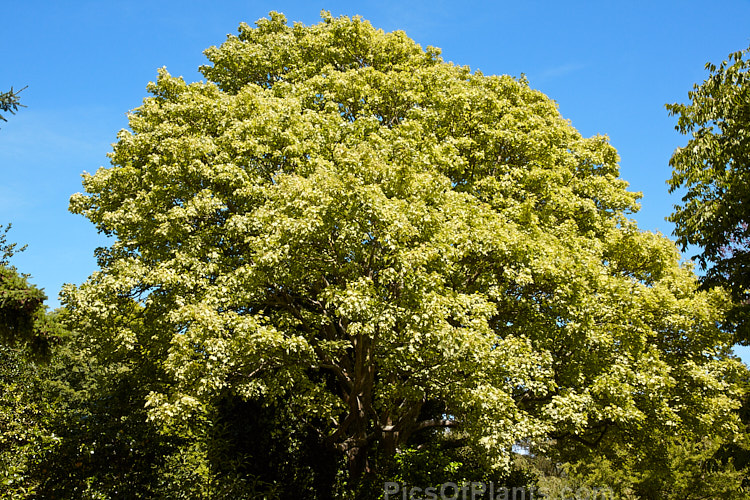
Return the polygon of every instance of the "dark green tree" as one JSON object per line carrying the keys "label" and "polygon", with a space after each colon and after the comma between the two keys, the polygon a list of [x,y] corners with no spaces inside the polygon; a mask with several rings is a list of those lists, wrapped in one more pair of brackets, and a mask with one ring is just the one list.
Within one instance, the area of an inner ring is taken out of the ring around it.
{"label": "dark green tree", "polygon": [[28,276],[20,273],[10,262],[11,257],[27,248],[6,241],[11,225],[0,226],[0,498],[23,498],[36,492],[40,481],[29,472],[33,462],[33,457],[38,457],[51,442],[53,434],[47,424],[52,406],[40,389],[40,373],[44,371],[52,348],[63,335],[55,314],[47,314],[43,301],[47,298],[42,291],[27,282]]}
{"label": "dark green tree", "polygon": [[705,272],[704,284],[709,287],[721,284],[730,290],[737,306],[729,314],[729,327],[736,330],[738,342],[750,342],[750,168],[750,62],[747,49],[733,54],[718,66],[708,63],[705,68],[711,73],[706,80],[688,93],[690,103],[666,105],[670,114],[679,116],[676,130],[691,137],[686,146],[676,150],[670,161],[674,173],[669,182],[670,192],[685,188],[685,194],[669,220],[676,224],[675,235],[684,252],[690,244],[698,246],[701,250],[693,257]]}
{"label": "dark green tree", "polygon": [[28,282],[28,275],[20,273],[14,266],[10,265],[9,259],[16,253],[23,251],[26,247],[17,248],[16,243],[7,243],[7,233],[11,226],[9,223],[5,230],[0,224],[0,342],[12,347],[22,344],[28,344],[33,354],[43,357],[49,355],[50,342],[56,342],[63,333],[58,324],[48,317],[44,303],[47,298],[43,291]]}
{"label": "dark green tree", "polygon": [[[25,107],[20,104],[19,95],[26,87],[19,90],[14,90],[12,86],[8,92],[0,92],[0,111],[7,112],[15,114],[19,107]],[[0,113],[0,120],[7,121],[7,119]]]}

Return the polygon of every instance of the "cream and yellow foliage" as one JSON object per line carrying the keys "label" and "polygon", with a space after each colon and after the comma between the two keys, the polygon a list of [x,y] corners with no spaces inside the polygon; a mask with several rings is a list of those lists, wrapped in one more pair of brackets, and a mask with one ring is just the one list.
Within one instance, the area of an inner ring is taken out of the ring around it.
{"label": "cream and yellow foliage", "polygon": [[[728,301],[721,291],[699,292],[693,270],[681,265],[673,243],[660,235],[640,231],[628,216],[638,209],[637,197],[618,176],[618,156],[605,137],[584,138],[559,113],[554,102],[519,78],[484,75],[442,60],[436,48],[423,49],[400,32],[384,33],[360,19],[325,17],[321,24],[288,26],[284,17],[276,13],[206,51],[211,64],[201,68],[208,82],[188,84],[162,70],[143,104],[130,114],[130,131],[120,132],[109,166],[84,177],[85,193],[72,196],[70,207],[115,240],[98,254],[101,270],[80,287],[67,290],[67,307],[105,356],[126,356],[135,349],[158,360],[163,371],[147,402],[152,418],[167,424],[200,416],[220,394],[283,397],[355,464],[377,445],[394,451],[416,433],[442,426],[459,429],[497,465],[506,464],[513,443],[571,439],[594,443],[614,429],[622,439],[650,427],[698,434],[714,428],[731,433],[738,424],[727,410],[736,407],[738,362],[727,357],[730,337],[718,324]],[[428,402],[439,402],[444,410],[435,416],[423,414]]]}

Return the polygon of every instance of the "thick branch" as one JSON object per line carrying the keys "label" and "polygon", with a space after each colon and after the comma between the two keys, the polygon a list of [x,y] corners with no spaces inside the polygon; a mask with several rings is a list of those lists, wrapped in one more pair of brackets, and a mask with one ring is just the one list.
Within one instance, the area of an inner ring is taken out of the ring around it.
{"label": "thick branch", "polygon": [[601,430],[598,436],[592,441],[584,438],[577,434],[568,431],[557,435],[553,434],[549,436],[554,439],[560,439],[569,438],[588,447],[593,449],[597,447],[604,437],[611,426],[613,422],[605,421],[591,428],[592,433],[600,428]]}
{"label": "thick branch", "polygon": [[425,429],[429,428],[440,427],[457,427],[461,424],[457,421],[448,419],[432,419],[417,423],[414,429],[414,432],[418,432]]}

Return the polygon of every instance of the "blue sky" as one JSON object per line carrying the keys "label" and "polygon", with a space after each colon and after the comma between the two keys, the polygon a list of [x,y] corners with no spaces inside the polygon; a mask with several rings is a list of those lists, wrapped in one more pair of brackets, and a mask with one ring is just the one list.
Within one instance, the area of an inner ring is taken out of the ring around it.
{"label": "blue sky", "polygon": [[[25,108],[0,126],[0,224],[14,223],[8,239],[29,245],[28,250],[14,259],[15,265],[48,293],[52,307],[58,304],[56,297],[62,283],[81,283],[96,267],[92,252],[105,241],[85,218],[67,213],[69,195],[80,190],[80,174],[104,166],[118,130],[127,127],[126,113],[140,104],[159,66],[190,81],[201,80],[197,68],[206,61],[201,51],[222,42],[242,22],[252,23],[272,10],[283,12],[290,21],[317,24],[322,8],[336,15],[360,15],[385,31],[403,30],[420,44],[441,47],[445,59],[490,74],[526,75],[531,85],[556,101],[563,116],[585,135],[606,134],[621,155],[621,176],[643,195],[641,211],[635,216],[641,228],[670,235],[673,227],[664,220],[680,197],[668,194],[665,182],[670,176],[669,156],[687,140],[674,131],[675,119],[668,116],[663,104],[686,101],[691,85],[706,78],[705,63],[723,61],[729,53],[750,46],[750,0],[706,2],[702,1],[561,2],[555,1],[346,1],[124,1],[4,1],[1,35],[0,90],[29,86],[21,95]],[[750,349],[737,350],[748,361]]]}

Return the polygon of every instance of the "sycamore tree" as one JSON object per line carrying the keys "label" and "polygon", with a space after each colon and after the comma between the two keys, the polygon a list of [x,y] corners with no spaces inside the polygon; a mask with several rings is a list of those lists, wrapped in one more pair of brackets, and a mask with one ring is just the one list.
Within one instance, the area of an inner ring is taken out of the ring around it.
{"label": "sycamore tree", "polygon": [[79,287],[68,287],[64,299],[74,326],[90,337],[102,360],[144,356],[159,366],[159,376],[146,383],[148,417],[168,430],[203,421],[227,395],[247,401],[279,401],[332,452],[343,455],[354,483],[418,439],[458,436],[492,467],[508,468],[514,444],[594,447],[613,439],[631,449],[647,432],[730,435],[737,430],[738,362],[727,357],[731,337],[720,325],[728,300],[722,290],[699,291],[692,269],[680,265],[675,245],[661,235],[640,231],[629,216],[638,209],[637,197],[618,176],[618,154],[603,136],[584,138],[559,113],[555,103],[520,78],[485,75],[442,60],[438,48],[422,48],[401,32],[385,33],[359,18],[324,16],[320,25],[289,25],[280,13],[250,26],[241,23],[238,34],[205,51],[210,63],[200,69],[208,81],[189,84],[161,70],[142,105],[130,114],[130,130],[121,130],[108,167],[83,176],[85,192],[71,197],[70,211],[86,216],[113,244],[97,251],[100,269]]}
{"label": "sycamore tree", "polygon": [[666,105],[671,115],[678,115],[677,131],[691,136],[686,146],[676,150],[670,161],[674,171],[669,183],[671,192],[684,188],[683,204],[677,205],[669,220],[676,224],[675,234],[684,250],[689,245],[697,245],[701,251],[694,257],[705,272],[705,282],[707,286],[723,285],[730,290],[737,304],[729,316],[737,326],[737,340],[745,343],[750,342],[750,324],[747,319],[750,312],[750,276],[747,271],[750,260],[750,213],[748,209],[750,194],[748,170],[750,166],[750,65],[749,48],[732,54],[718,66],[708,63],[705,68],[711,73],[706,80],[688,93],[690,103]]}

